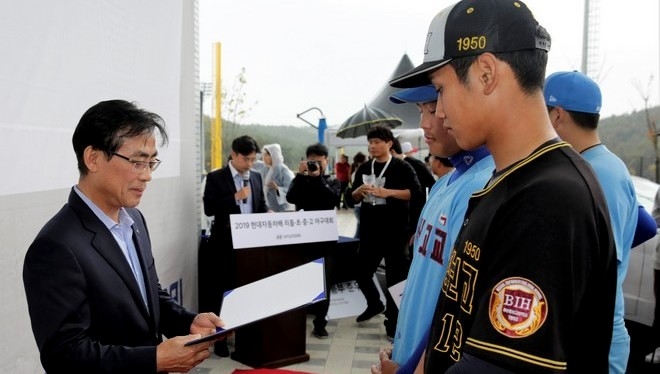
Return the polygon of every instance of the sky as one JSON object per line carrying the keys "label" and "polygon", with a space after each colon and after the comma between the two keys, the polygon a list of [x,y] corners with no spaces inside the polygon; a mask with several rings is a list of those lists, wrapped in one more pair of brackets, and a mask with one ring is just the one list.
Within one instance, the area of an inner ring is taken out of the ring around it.
{"label": "sky", "polygon": [[[414,0],[410,2],[387,0],[199,0],[200,82],[214,82],[214,44],[221,43],[220,71],[222,86],[225,91],[232,92],[237,83],[237,77],[244,68],[246,81],[243,87],[246,115],[238,120],[242,124],[309,126],[295,115],[315,107],[322,111],[330,128],[335,128],[376,96],[387,82],[405,53],[415,66],[422,63],[424,43],[430,22],[438,12],[454,2],[450,0]],[[589,75],[600,84],[603,95],[602,118],[644,109],[644,96],[648,97],[649,106],[659,105],[658,77],[660,73],[659,54],[660,14],[658,1],[642,0],[590,0],[598,4],[598,32],[595,36],[597,48],[593,71]],[[546,73],[581,69],[584,0],[526,0],[539,23],[551,33],[552,44]],[[308,121],[316,124],[321,114],[314,109],[301,116]]]}

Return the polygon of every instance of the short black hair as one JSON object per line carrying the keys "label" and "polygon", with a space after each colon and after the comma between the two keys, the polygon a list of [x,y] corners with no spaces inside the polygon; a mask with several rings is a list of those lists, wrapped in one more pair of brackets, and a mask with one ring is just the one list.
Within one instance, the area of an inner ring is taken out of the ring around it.
{"label": "short black hair", "polygon": [[393,144],[391,148],[391,150],[395,152],[396,154],[400,155],[403,153],[402,150],[400,142],[397,137],[393,139]]}
{"label": "short black hair", "polygon": [[73,133],[72,141],[77,160],[77,166],[81,175],[86,175],[89,171],[84,162],[84,151],[89,145],[95,149],[104,151],[109,160],[117,149],[121,147],[126,139],[155,133],[157,129],[161,139],[161,147],[169,142],[164,120],[157,114],[138,108],[135,103],[117,99],[115,100],[102,101],[89,108],[81,117]]}
{"label": "short black hair", "polygon": [[[581,128],[589,130],[593,130],[597,129],[600,118],[600,113],[590,113],[568,110],[564,109],[569,115],[576,124]],[[556,107],[554,106],[547,106],[548,113],[549,112]]]}
{"label": "short black hair", "polygon": [[353,159],[353,163],[362,163],[366,162],[366,158],[367,159],[365,154],[359,151],[354,155]]}
{"label": "short black hair", "polygon": [[244,155],[249,155],[253,153],[259,153],[260,149],[255,139],[247,135],[243,135],[236,138],[232,141],[232,151],[239,154]]}
{"label": "short black hair", "polygon": [[367,135],[367,140],[373,139],[375,138],[380,139],[384,141],[390,141],[394,142],[395,139],[393,134],[390,128],[383,126],[376,126],[369,131]]}
{"label": "short black hair", "polygon": [[329,153],[328,148],[323,144],[319,143],[315,143],[307,147],[306,152],[306,156],[309,157],[310,155],[314,155],[328,157]]}

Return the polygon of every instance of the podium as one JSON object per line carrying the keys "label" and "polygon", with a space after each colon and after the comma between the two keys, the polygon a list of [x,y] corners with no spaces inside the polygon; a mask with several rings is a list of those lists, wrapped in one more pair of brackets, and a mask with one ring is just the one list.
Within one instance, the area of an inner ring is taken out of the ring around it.
{"label": "podium", "polygon": [[[335,210],[319,211],[276,213],[242,214],[230,215],[231,237],[236,258],[235,286],[239,287],[310,262],[321,257],[325,257],[325,285],[328,298],[330,286],[340,278],[351,277],[352,268],[359,241],[351,238],[339,237],[337,231]],[[253,368],[276,368],[308,361],[310,356],[306,352],[308,306],[286,312],[237,328],[234,333],[235,349],[230,356],[234,360]],[[218,275],[211,253],[215,250],[203,240],[200,246],[199,269],[200,305],[204,291]],[[336,266],[338,275],[333,275]],[[282,298],[288,295],[275,295]]]}
{"label": "podium", "polygon": [[[354,278],[354,261],[360,240],[340,236],[338,241],[334,241],[242,249],[237,251],[237,286],[247,284],[309,262],[320,257],[325,257],[326,293],[332,284]],[[306,351],[306,340],[307,308],[300,308],[238,328],[235,333],[235,350],[231,355],[232,359],[253,368],[276,368],[308,361],[310,356]]]}
{"label": "podium", "polygon": [[[306,308],[299,308],[238,328],[235,333],[235,350],[231,355],[231,359],[255,368],[276,368],[304,362],[309,360],[309,355],[306,351]],[[325,249],[335,244],[333,241],[322,243],[308,243],[256,248],[242,249],[237,251],[237,286],[247,284],[309,262],[314,259],[324,256]]]}

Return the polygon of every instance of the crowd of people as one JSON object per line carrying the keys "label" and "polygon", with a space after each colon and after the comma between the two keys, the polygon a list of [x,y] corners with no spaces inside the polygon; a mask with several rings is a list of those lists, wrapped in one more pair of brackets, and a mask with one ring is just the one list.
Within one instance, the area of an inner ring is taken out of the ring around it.
{"label": "crowd of people", "polygon": [[[28,248],[22,272],[32,328],[45,372],[101,372],[118,373],[187,372],[214,353],[222,357],[230,356],[226,338],[194,344],[185,344],[225,325],[218,315],[224,292],[236,286],[237,259],[229,221],[232,214],[353,209],[357,220],[355,238],[360,238],[354,275],[367,306],[355,319],[360,324],[384,312],[385,331],[394,344],[380,352],[371,373],[514,373],[519,372],[626,373],[632,340],[625,326],[623,285],[632,248],[654,236],[660,223],[660,190],[651,216],[640,206],[627,166],[599,140],[598,129],[602,99],[598,84],[582,73],[568,70],[545,75],[551,37],[522,1],[462,0],[440,11],[430,23],[423,63],[393,79],[389,85],[401,89],[390,97],[392,103],[417,106],[429,154],[423,162],[413,156],[419,150],[395,137],[390,128],[377,126],[367,132],[366,153],[342,154],[334,165],[325,144],[310,144],[294,171],[286,165],[280,143],[260,146],[254,138],[246,134],[232,140],[229,162],[205,176],[203,198],[204,214],[213,218],[206,250],[200,253],[199,263],[214,264],[212,269],[200,267],[199,310],[193,313],[178,304],[159,284],[145,218],[137,208],[146,186],[160,163],[157,147],[168,144],[166,127],[161,117],[122,100],[102,101],[84,112],[72,136],[80,176],[63,208],[42,229]],[[311,306],[315,338],[326,339],[329,298]],[[399,307],[388,291],[383,304],[373,274],[384,264],[386,288],[406,280]],[[645,357],[647,362],[660,365],[660,308],[656,303],[654,325],[655,349]],[[660,256],[656,250],[654,287],[657,302],[660,289]]]}

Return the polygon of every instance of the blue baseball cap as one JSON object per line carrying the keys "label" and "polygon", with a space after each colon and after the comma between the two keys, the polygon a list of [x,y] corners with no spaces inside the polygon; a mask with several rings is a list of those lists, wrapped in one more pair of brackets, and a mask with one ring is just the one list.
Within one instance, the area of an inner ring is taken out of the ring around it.
{"label": "blue baseball cap", "polygon": [[437,100],[438,96],[436,89],[433,85],[427,85],[423,86],[417,87],[401,90],[393,94],[389,97],[390,101],[396,104],[409,103],[420,103],[433,102]]}
{"label": "blue baseball cap", "polygon": [[547,106],[556,107],[560,107],[566,110],[594,114],[598,114],[602,106],[602,97],[600,89],[596,82],[587,76],[577,71],[567,72],[555,72],[546,79],[544,87],[544,98]]}

